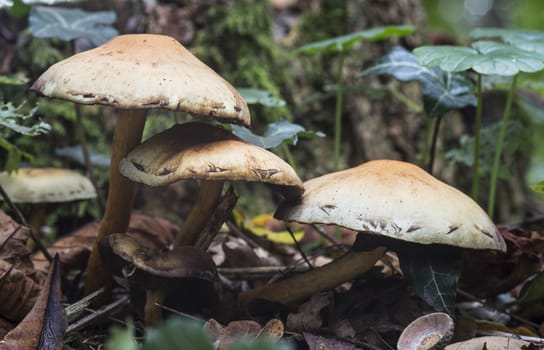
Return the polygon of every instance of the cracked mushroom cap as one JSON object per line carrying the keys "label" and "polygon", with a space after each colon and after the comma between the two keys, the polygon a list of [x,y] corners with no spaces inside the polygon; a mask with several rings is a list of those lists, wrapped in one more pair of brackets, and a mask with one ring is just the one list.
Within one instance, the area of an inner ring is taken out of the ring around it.
{"label": "cracked mushroom cap", "polygon": [[89,179],[77,172],[68,169],[48,168],[21,168],[11,173],[5,172],[0,173],[0,183],[12,201],[16,203],[46,203],[65,202],[95,198],[96,194],[95,189]]}
{"label": "cracked mushroom cap", "polygon": [[506,247],[503,239],[494,224],[480,206],[462,192],[438,180],[422,169],[410,163],[391,160],[375,160],[360,165],[356,167],[315,178],[304,183],[305,192],[300,200],[284,202],[278,209],[275,216],[280,219],[305,223],[335,224],[357,231],[375,233],[402,240],[423,244],[440,244],[477,249],[491,249],[505,251]]}
{"label": "cracked mushroom cap", "polygon": [[224,129],[207,124],[194,122],[192,123],[178,124],[167,130],[153,136],[130,152],[120,163],[120,172],[133,181],[153,186],[166,185],[184,179],[260,182],[274,185],[288,197],[300,195],[304,189],[301,181],[293,169],[283,160],[271,152],[243,141]]}
{"label": "cracked mushroom cap", "polygon": [[250,114],[246,103],[237,91],[226,81],[173,38],[164,35],[146,34],[129,34],[116,37],[96,48],[77,54],[55,64],[40,76],[30,89],[44,96],[59,98],[83,104],[101,104],[123,109],[139,109],[162,108],[177,111],[184,111],[207,117],[245,125],[250,125]]}

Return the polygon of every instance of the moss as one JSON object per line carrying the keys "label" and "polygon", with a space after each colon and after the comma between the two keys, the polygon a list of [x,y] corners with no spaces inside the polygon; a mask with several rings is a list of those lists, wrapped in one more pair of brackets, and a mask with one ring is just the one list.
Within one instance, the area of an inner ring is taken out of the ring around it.
{"label": "moss", "polygon": [[[203,23],[213,23],[198,32],[192,51],[201,59],[222,75],[236,87],[249,87],[265,89],[275,96],[280,97],[286,92],[283,88],[288,82],[289,73],[284,63],[287,58],[286,52],[282,50],[274,41],[272,33],[272,11],[267,2],[256,0],[242,0],[223,5],[214,5],[206,11]],[[292,118],[288,108],[272,108],[251,106],[254,117],[265,116],[261,121],[266,122],[274,121],[281,117]]]}

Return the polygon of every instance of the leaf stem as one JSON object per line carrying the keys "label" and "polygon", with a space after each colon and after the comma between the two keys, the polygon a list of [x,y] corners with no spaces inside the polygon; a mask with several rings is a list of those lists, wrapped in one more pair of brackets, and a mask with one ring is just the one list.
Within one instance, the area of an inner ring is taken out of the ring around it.
{"label": "leaf stem", "polygon": [[334,142],[334,156],[333,171],[337,171],[339,162],[340,154],[341,137],[342,121],[341,123],[342,115],[343,91],[343,72],[345,56],[345,52],[343,49],[340,53],[338,71],[337,81],[336,96],[335,119]]}
{"label": "leaf stem", "polygon": [[282,148],[285,158],[286,156],[287,161],[292,168],[296,171],[297,170],[296,163],[292,154],[292,153],[289,148],[289,145],[284,142],[282,144]]}
{"label": "leaf stem", "polygon": [[517,75],[515,75],[512,80],[511,85],[509,89],[500,131],[497,142],[491,176],[490,190],[489,195],[488,208],[487,212],[490,217],[493,218],[495,203],[496,186],[498,178],[499,169],[503,143],[506,135],[506,128],[511,114],[511,110],[515,88],[517,80]]}
{"label": "leaf stem", "polygon": [[482,108],[482,76],[479,72],[477,75],[477,105],[475,118],[474,131],[474,147],[473,170],[473,176],[472,181],[471,196],[474,201],[478,202],[479,184],[479,171],[480,149],[480,132],[481,128]]}
{"label": "leaf stem", "polygon": [[432,176],[434,163],[436,152],[436,147],[438,136],[440,125],[442,120],[442,116],[443,115],[439,116],[435,119],[432,134],[432,138],[430,146],[429,155],[428,167],[428,171]]}

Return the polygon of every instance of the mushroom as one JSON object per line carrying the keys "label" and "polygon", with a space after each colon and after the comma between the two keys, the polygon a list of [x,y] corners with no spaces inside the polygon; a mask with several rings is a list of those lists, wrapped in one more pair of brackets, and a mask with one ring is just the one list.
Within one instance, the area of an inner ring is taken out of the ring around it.
{"label": "mushroom", "polygon": [[[203,123],[191,122],[193,123],[178,124],[167,130],[153,136],[131,151],[120,163],[120,172],[133,181],[153,186],[166,185],[184,179],[198,179],[213,189],[213,197],[220,196],[224,180],[268,183],[274,186],[288,198],[299,196],[303,190],[302,183],[292,168],[283,160],[271,152],[243,141],[225,129]],[[215,207],[215,200],[211,202],[206,200],[207,196],[200,196],[192,211],[176,237],[175,246],[190,245],[194,244]]]}
{"label": "mushroom", "polygon": [[449,343],[453,336],[454,332],[454,323],[452,318],[446,313],[432,313],[420,317],[413,321],[404,329],[399,338],[397,344],[397,350],[437,350],[442,349]]}
{"label": "mushroom", "polygon": [[[159,108],[188,112],[208,118],[249,125],[250,116],[247,104],[233,87],[171,37],[151,34],[130,34],[116,37],[96,48],[75,55],[53,65],[32,85],[31,89],[41,95],[63,99],[83,104],[99,104],[111,106],[120,109],[112,144],[109,191],[108,198],[97,241],[112,233],[126,231],[132,207],[134,184],[119,174],[118,163],[130,150],[140,143],[147,110],[153,108]],[[109,272],[101,267],[96,243],[90,256],[87,269],[86,288],[88,292],[110,285]]]}
{"label": "mushroom", "polygon": [[[305,223],[333,224],[360,232],[387,236],[393,239],[423,244],[440,244],[475,249],[491,249],[505,251],[505,243],[496,227],[484,211],[470,198],[456,189],[438,180],[422,169],[410,163],[391,160],[374,160],[349,169],[328,174],[308,181],[304,183],[305,192],[300,200],[287,200],[277,209],[275,216],[280,219]],[[307,297],[315,292],[332,288],[355,277],[372,267],[385,251],[385,247],[377,247],[369,252],[351,252],[323,267],[242,293],[239,297],[243,304],[257,298],[283,303],[290,303]],[[366,254],[368,259],[359,258],[368,265],[354,265],[349,261]]]}
{"label": "mushroom", "polygon": [[209,254],[195,247],[189,246],[177,247],[171,250],[162,251],[158,254],[156,250],[151,247],[144,246],[138,241],[127,234],[121,233],[115,233],[105,238],[106,242],[102,241],[100,246],[102,255],[109,261],[114,268],[122,269],[129,282],[131,294],[135,306],[141,299],[141,292],[145,291],[145,305],[144,310],[146,324],[157,324],[160,320],[160,310],[155,303],[162,304],[170,297],[178,305],[190,306],[196,308],[202,305],[209,305],[218,300],[219,279],[214,261]]}
{"label": "mushroom", "polygon": [[66,169],[54,168],[21,168],[13,172],[0,172],[0,184],[4,189],[12,202],[17,203],[26,203],[31,204],[31,209],[29,219],[29,225],[33,233],[39,236],[43,222],[47,213],[47,204],[75,201],[96,198],[96,192],[90,180],[76,171]]}

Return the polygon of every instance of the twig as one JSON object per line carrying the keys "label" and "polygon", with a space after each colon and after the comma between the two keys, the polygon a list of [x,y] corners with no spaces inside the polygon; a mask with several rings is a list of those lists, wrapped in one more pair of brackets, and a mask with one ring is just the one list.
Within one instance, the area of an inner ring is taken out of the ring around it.
{"label": "twig", "polygon": [[298,250],[305,262],[311,270],[312,269],[314,268],[313,266],[306,255],[302,249],[302,248],[296,238],[289,225],[288,227],[286,228],[294,242],[296,249]]}
{"label": "twig", "polygon": [[104,306],[97,310],[91,310],[90,314],[69,325],[67,329],[66,328],[66,333],[76,331],[81,329],[93,322],[109,314],[114,313],[117,309],[130,303],[130,297],[127,295],[125,295],[120,298],[109,304]]}
{"label": "twig", "polygon": [[246,280],[259,279],[268,279],[278,274],[284,275],[288,273],[300,273],[305,272],[311,270],[305,266],[262,266],[260,267],[254,267],[232,268],[223,268],[219,267],[218,272],[226,277],[234,279],[242,279]]}

